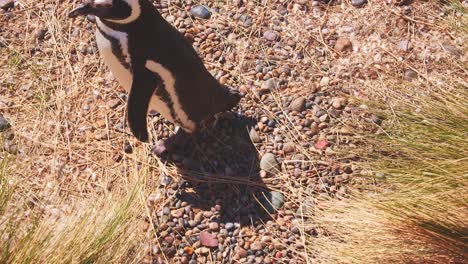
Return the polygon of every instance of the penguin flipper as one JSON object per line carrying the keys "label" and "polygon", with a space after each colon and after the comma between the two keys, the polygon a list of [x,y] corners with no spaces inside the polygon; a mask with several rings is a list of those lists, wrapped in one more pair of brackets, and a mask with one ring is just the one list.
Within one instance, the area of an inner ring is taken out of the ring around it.
{"label": "penguin flipper", "polygon": [[139,140],[143,142],[147,142],[149,137],[147,126],[147,113],[150,101],[158,85],[158,78],[144,67],[139,68],[141,69],[135,69],[131,88],[127,105],[128,116],[127,117],[130,129],[133,135]]}

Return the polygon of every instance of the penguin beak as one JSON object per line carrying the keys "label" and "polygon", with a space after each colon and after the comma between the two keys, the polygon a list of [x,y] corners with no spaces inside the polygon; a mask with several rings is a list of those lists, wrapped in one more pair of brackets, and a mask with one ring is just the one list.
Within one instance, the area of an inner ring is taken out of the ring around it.
{"label": "penguin beak", "polygon": [[90,1],[86,3],[83,3],[81,4],[76,8],[71,11],[68,16],[70,18],[74,18],[81,15],[87,15],[93,12],[94,10],[94,8]]}

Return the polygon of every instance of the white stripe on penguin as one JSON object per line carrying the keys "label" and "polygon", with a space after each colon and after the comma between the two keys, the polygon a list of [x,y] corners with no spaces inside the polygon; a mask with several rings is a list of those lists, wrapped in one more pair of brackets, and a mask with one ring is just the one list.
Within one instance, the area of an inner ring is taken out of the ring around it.
{"label": "white stripe on penguin", "polygon": [[[190,120],[186,113],[182,109],[181,104],[175,90],[175,79],[170,71],[160,64],[154,61],[147,60],[146,64],[146,68],[160,76],[164,84],[165,88],[172,100],[175,113],[181,122],[182,122],[181,127],[185,129],[195,130],[196,126],[194,122]],[[186,131],[189,132],[191,131]]]}
{"label": "white stripe on penguin", "polygon": [[103,31],[105,33],[113,38],[117,39],[120,43],[122,52],[125,58],[125,61],[129,64],[131,64],[129,51],[128,44],[128,34],[124,32],[120,31],[117,31],[111,28],[106,25],[98,18],[96,18],[96,22],[99,29]]}
{"label": "white stripe on penguin", "polygon": [[[132,22],[139,18],[139,17],[141,13],[141,7],[139,1],[140,0],[121,0],[127,3],[130,6],[131,10],[131,15],[123,19],[105,19],[107,20],[116,23],[123,24],[127,24]],[[99,0],[97,1],[101,1],[103,0]]]}

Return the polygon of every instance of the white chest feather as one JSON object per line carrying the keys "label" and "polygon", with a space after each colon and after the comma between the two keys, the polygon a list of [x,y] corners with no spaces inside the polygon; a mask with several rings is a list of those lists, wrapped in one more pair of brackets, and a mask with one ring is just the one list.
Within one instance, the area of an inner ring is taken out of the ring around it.
{"label": "white chest feather", "polygon": [[[128,50],[128,43],[127,34],[123,32],[116,31],[108,27],[104,24],[97,17],[96,21],[99,28],[96,31],[96,39],[99,51],[104,60],[105,64],[108,66],[115,77],[123,87],[125,90],[130,91],[132,80],[132,74],[130,70],[124,66],[118,58],[113,52],[113,48],[112,43],[107,37],[114,39],[119,41],[120,45],[120,50],[124,59],[126,63],[130,64],[130,56]],[[102,34],[100,30],[104,31]],[[106,35],[105,37],[103,33]]]}

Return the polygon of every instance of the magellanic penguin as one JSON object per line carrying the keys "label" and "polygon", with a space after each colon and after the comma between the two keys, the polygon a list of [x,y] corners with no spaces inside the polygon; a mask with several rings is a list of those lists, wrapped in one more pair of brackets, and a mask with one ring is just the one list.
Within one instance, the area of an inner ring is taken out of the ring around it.
{"label": "magellanic penguin", "polygon": [[147,120],[147,113],[149,109],[157,111],[166,119],[189,133],[196,132],[203,121],[212,118],[215,114],[229,110],[239,103],[241,96],[238,92],[222,85],[210,74],[191,45],[180,32],[168,23],[148,0],[89,0],[70,12],[69,17],[76,17],[80,15],[94,15],[96,19],[96,39],[99,51],[105,63],[119,82],[129,93],[127,108],[129,126],[135,137],[144,142],[148,141]]}

